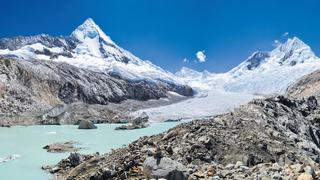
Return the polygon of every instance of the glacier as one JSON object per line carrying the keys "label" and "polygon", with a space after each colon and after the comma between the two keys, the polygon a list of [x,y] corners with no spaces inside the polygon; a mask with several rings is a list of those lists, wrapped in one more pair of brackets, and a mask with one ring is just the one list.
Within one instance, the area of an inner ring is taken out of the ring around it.
{"label": "glacier", "polygon": [[150,117],[150,122],[159,122],[167,120],[192,120],[198,118],[203,118],[210,117],[214,115],[225,113],[240,105],[244,104],[255,98],[259,98],[261,97],[256,95],[245,93],[229,92],[219,89],[213,89],[209,91],[204,91],[200,92],[192,98],[187,100],[166,106],[162,106],[154,108],[150,108],[141,110],[131,113],[132,116],[138,116],[144,112]]}

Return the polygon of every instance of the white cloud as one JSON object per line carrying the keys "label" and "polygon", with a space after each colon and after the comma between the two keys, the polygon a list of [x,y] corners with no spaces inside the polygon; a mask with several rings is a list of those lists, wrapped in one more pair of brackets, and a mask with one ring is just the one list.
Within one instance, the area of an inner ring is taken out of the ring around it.
{"label": "white cloud", "polygon": [[282,34],[284,35],[282,36],[287,37],[289,34],[289,32],[286,32]]}
{"label": "white cloud", "polygon": [[206,58],[205,51],[198,51],[196,54],[196,56],[198,60],[198,62],[202,63],[206,61]]}
{"label": "white cloud", "polygon": [[190,61],[186,58],[184,58],[183,61],[184,63],[188,63]]}
{"label": "white cloud", "polygon": [[279,46],[277,45],[281,44],[279,40],[274,40],[273,45],[274,46]]}

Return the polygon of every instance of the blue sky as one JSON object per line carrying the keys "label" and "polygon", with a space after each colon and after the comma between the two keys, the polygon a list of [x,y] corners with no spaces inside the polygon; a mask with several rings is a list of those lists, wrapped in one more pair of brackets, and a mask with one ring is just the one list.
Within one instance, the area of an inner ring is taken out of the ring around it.
{"label": "blue sky", "polygon": [[[173,72],[185,66],[200,70],[206,69],[213,72],[224,72],[237,65],[257,50],[271,50],[274,39],[285,40],[284,33],[288,31],[289,37],[297,36],[312,47],[316,54],[320,56],[320,21],[320,0],[306,0],[302,1],[286,0],[176,0],[72,0],[53,0],[49,1],[39,0],[1,0],[0,22],[1,20],[0,37],[8,37],[20,35],[32,35],[42,33],[57,35],[68,35],[86,19],[90,17],[119,45],[141,58],[150,60],[154,63]],[[200,50],[204,50],[206,55],[206,61],[202,63],[195,63],[196,58],[195,54]],[[190,62],[183,62],[185,58]]]}

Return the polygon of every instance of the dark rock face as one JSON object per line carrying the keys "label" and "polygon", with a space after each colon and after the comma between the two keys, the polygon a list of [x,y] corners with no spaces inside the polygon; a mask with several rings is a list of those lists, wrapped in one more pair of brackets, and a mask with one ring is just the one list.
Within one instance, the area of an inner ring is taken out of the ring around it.
{"label": "dark rock face", "polygon": [[140,81],[134,82],[116,78],[104,73],[92,71],[85,69],[81,69],[65,63],[58,63],[47,61],[35,61],[2,59],[0,58],[0,75],[1,79],[0,84],[0,113],[7,115],[13,115],[21,112],[45,110],[52,108],[57,104],[69,104],[78,102],[82,102],[88,104],[99,104],[104,105],[110,102],[118,103],[124,100],[129,99],[144,100],[166,97],[166,91],[175,91],[184,95],[189,96],[193,94],[192,89],[187,86],[182,86],[174,85],[162,82],[155,83],[155,82]]}
{"label": "dark rock face", "polygon": [[152,157],[148,157],[144,162],[143,167],[144,172],[146,177],[151,178],[160,178],[173,179],[180,179],[182,180],[187,179],[185,174],[187,170],[182,164],[172,160],[169,158],[162,158],[158,163],[158,160]]}
{"label": "dark rock face", "polygon": [[[303,171],[297,170],[299,165],[309,166],[319,171],[318,167],[320,150],[319,146],[320,138],[320,123],[318,115],[320,108],[316,99],[312,97],[301,99],[291,99],[281,96],[267,98],[263,100],[259,99],[242,106],[230,113],[217,116],[209,120],[198,120],[179,125],[162,134],[147,137],[143,137],[132,143],[127,147],[118,149],[108,154],[83,162],[80,167],[76,167],[71,171],[66,170],[57,173],[59,176],[73,178],[88,177],[93,174],[98,175],[106,168],[116,172],[112,178],[117,179],[124,175],[128,178],[145,178],[150,172],[156,172],[155,168],[146,167],[148,160],[154,162],[155,167],[160,164],[163,159],[170,158],[174,163],[180,163],[189,170],[186,175],[190,178],[203,178],[207,179],[215,177],[230,179],[255,179],[259,177],[273,177],[277,176],[284,177],[297,178]],[[171,172],[182,171],[178,168],[173,168]],[[93,160],[96,166],[92,167]],[[156,178],[156,174],[150,175]]]}
{"label": "dark rock face", "polygon": [[248,70],[252,70],[255,69],[261,65],[259,64],[262,64],[264,60],[270,57],[270,54],[267,52],[257,52],[255,53],[245,61],[248,63],[247,68]]}
{"label": "dark rock face", "polygon": [[76,46],[76,40],[70,37],[65,37],[61,36],[57,37],[50,36],[46,34],[39,34],[41,35],[29,36],[19,36],[11,38],[1,38],[0,41],[0,49],[4,49],[15,50],[19,49],[24,46],[33,44],[38,43],[40,43],[48,47],[61,47],[65,49],[66,50],[70,50],[75,48]]}
{"label": "dark rock face", "polygon": [[79,123],[78,129],[97,129],[97,128],[91,121],[85,120],[81,120]]}

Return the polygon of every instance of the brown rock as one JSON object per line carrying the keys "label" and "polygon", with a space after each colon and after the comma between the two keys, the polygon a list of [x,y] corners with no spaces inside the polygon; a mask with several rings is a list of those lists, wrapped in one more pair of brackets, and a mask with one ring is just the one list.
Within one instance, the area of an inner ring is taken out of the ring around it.
{"label": "brown rock", "polygon": [[75,146],[73,145],[77,143],[73,141],[67,141],[69,142],[59,143],[55,143],[48,145],[47,145],[42,148],[47,150],[47,152],[54,153],[58,153],[71,152],[75,152],[79,150],[80,148],[73,147]]}
{"label": "brown rock", "polygon": [[214,167],[209,167],[207,171],[207,175],[210,176],[214,176],[216,173],[216,171]]}
{"label": "brown rock", "polygon": [[304,173],[300,175],[299,176],[297,179],[298,180],[313,180],[313,179],[312,175],[305,173]]}
{"label": "brown rock", "polygon": [[204,178],[205,176],[203,172],[198,171],[192,174],[198,178]]}

